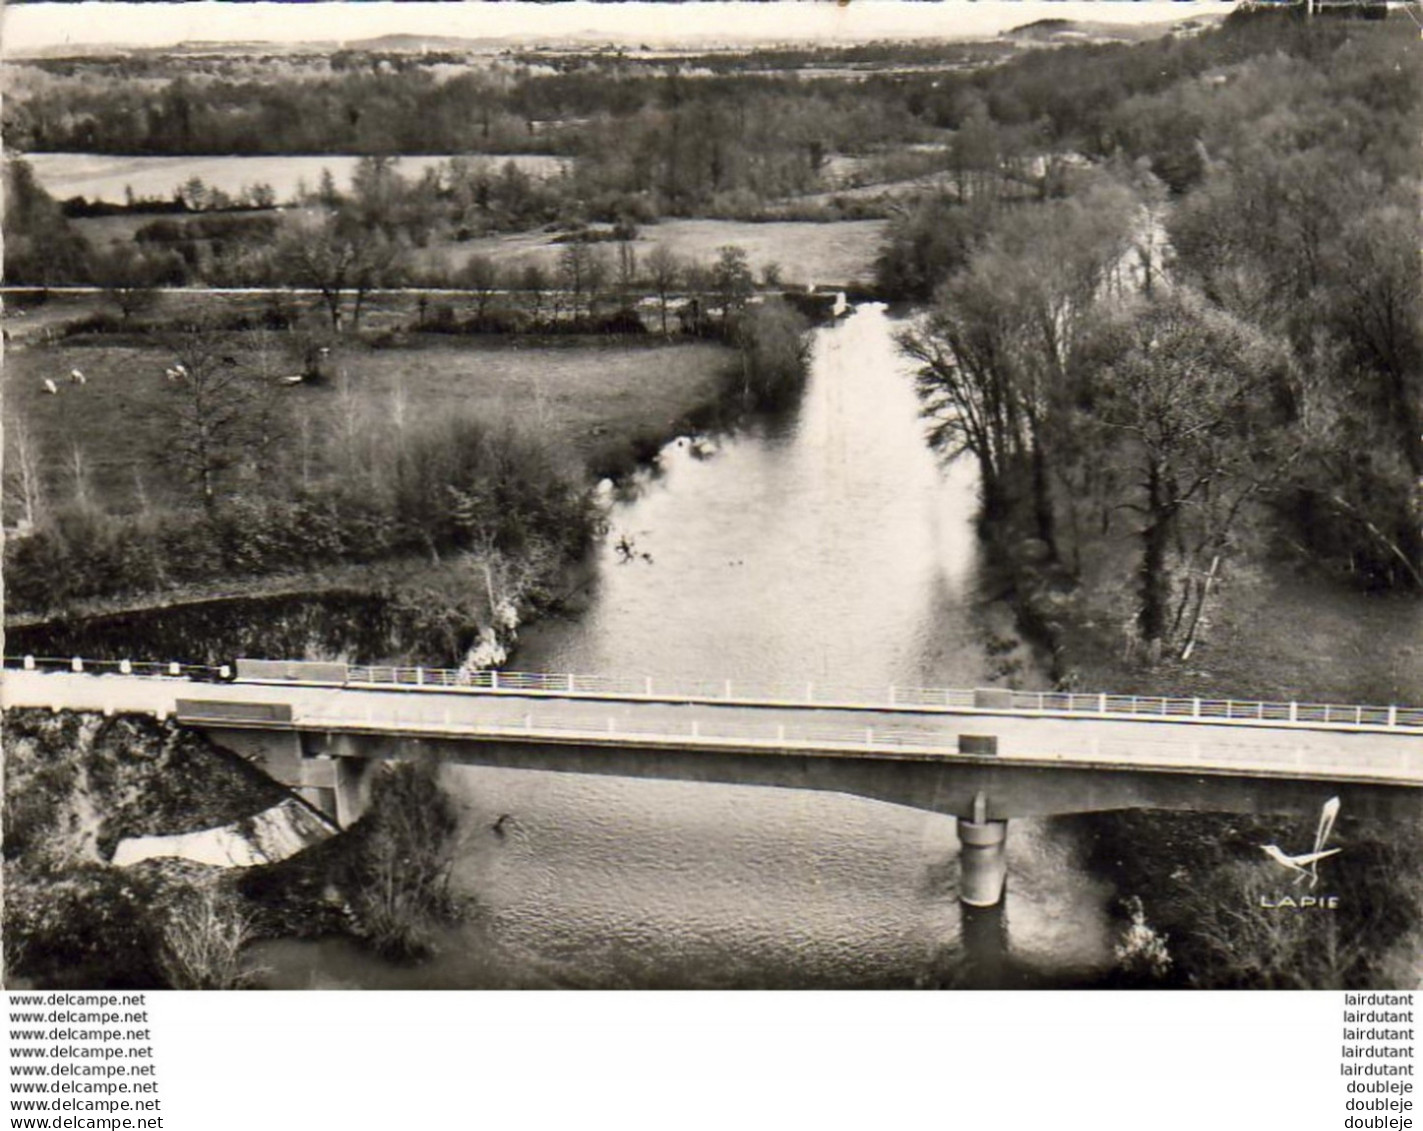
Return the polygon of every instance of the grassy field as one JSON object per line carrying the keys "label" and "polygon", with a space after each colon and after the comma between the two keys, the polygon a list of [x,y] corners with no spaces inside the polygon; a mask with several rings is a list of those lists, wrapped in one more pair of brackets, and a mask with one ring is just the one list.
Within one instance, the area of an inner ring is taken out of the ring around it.
{"label": "grassy field", "polygon": [[[59,201],[78,195],[92,201],[125,202],[125,190],[130,187],[137,196],[169,199],[174,191],[195,176],[233,196],[257,182],[271,186],[282,204],[294,198],[302,186],[314,191],[325,169],[330,171],[338,187],[345,191],[360,160],[357,156],[336,155],[198,156],[135,156],[71,153],[35,153],[26,157],[44,188]],[[526,174],[541,178],[555,176],[569,163],[567,158],[544,154],[470,155],[469,163],[485,162],[497,170],[510,160]],[[403,177],[416,182],[426,169],[449,160],[439,156],[403,156],[397,167]]]}
{"label": "grassy field", "polygon": [[[636,437],[669,436],[686,415],[715,398],[719,370],[728,363],[729,351],[715,344],[617,343],[582,339],[548,345],[427,335],[416,337],[407,346],[379,351],[355,344],[334,359],[339,381],[327,386],[281,389],[293,427],[305,417],[318,435],[342,412],[352,411],[338,387],[345,381],[357,413],[378,419],[392,411],[393,397],[400,391],[411,422],[465,414],[477,417],[511,417],[553,439],[556,445],[587,465],[599,464]],[[61,502],[73,496],[72,452],[80,449],[92,497],[105,508],[122,512],[137,506],[143,492],[154,505],[177,501],[184,490],[162,458],[169,444],[162,408],[171,388],[162,375],[174,356],[155,344],[133,344],[112,336],[98,335],[54,345],[11,349],[5,359],[4,422],[8,430],[23,420],[40,451],[50,497]],[[88,378],[84,386],[67,383],[66,374],[78,367]],[[45,378],[56,380],[58,396],[44,391]],[[239,335],[234,349],[241,355],[245,344]]]}
{"label": "grassy field", "polygon": [[[351,354],[343,363],[347,375],[374,412],[385,411],[398,390],[405,390],[414,420],[469,414],[485,418],[507,416],[533,429],[587,462],[624,438],[654,434],[670,437],[687,414],[716,398],[720,371],[731,362],[728,348],[710,342],[626,344],[585,339],[537,346],[515,340],[494,345],[464,339],[427,335],[416,339],[411,347]],[[303,390],[308,398],[330,395],[324,391]]]}
{"label": "grassy field", "polygon": [[[759,276],[767,263],[780,265],[783,280],[791,284],[828,286],[870,282],[873,277],[873,263],[883,237],[885,220],[858,220],[821,223],[786,221],[760,223],[703,219],[667,220],[643,227],[635,244],[640,259],[659,243],[684,258],[710,266],[722,246],[735,245],[745,249],[753,271]],[[539,231],[489,237],[423,249],[416,253],[417,262],[445,265],[456,270],[475,255],[486,255],[503,264],[540,263],[553,272],[563,245],[553,242],[559,233]]]}

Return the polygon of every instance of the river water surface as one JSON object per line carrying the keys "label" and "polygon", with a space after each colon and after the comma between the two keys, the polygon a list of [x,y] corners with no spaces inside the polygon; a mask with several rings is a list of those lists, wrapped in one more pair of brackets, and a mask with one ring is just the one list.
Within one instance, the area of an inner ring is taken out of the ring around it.
{"label": "river water surface", "polygon": [[[344,941],[269,943],[257,955],[271,986],[865,987],[1091,983],[1111,966],[1110,889],[1081,869],[1071,822],[1014,821],[1010,827],[1008,891],[1003,913],[965,924],[956,895],[958,839],[952,818],[841,795],[750,787],[641,781],[447,766],[446,782],[463,807],[465,843],[455,881],[477,904],[468,924],[445,937],[435,959],[415,967],[387,966]],[[860,685],[982,686],[1003,674],[1004,616],[983,593],[973,519],[976,483],[968,461],[942,470],[926,448],[909,369],[893,347],[894,322],[881,307],[867,306],[814,333],[812,374],[798,407],[716,440],[683,439],[666,448],[654,469],[609,503],[609,527],[583,607],[574,615],[538,624],[520,641],[511,666],[525,670]]]}

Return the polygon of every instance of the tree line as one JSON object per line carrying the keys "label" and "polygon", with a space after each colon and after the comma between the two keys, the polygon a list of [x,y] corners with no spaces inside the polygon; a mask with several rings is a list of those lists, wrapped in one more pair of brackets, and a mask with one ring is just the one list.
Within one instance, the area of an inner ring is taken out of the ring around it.
{"label": "tree line", "polygon": [[[105,73],[104,82],[93,81],[110,63],[55,62],[43,80],[22,84],[4,108],[6,137],[21,152],[74,151],[126,154],[451,154],[548,153],[577,158],[571,194],[592,212],[654,215],[747,214],[773,200],[833,187],[822,177],[832,154],[877,154],[914,144],[939,144],[946,168],[982,167],[988,141],[1005,156],[1079,153],[1098,160],[1122,149],[1150,154],[1158,176],[1178,192],[1200,181],[1206,161],[1194,141],[1204,93],[1191,84],[1215,69],[1282,50],[1295,58],[1321,58],[1351,32],[1336,27],[1286,28],[1241,17],[1228,28],[1134,44],[1079,45],[1021,53],[992,64],[999,52],[953,46],[896,48],[912,66],[855,73],[800,75],[741,66],[593,57],[558,67],[504,64],[449,76],[411,59],[299,75],[276,64],[239,76]],[[1408,79],[1380,74],[1381,97],[1391,97]]]}

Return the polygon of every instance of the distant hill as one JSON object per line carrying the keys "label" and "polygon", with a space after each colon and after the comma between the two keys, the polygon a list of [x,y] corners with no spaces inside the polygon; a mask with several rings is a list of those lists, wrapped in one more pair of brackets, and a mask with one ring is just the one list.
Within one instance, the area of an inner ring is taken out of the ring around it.
{"label": "distant hill", "polygon": [[[382,54],[442,53],[488,55],[511,49],[554,51],[639,50],[605,32],[590,28],[566,27],[553,36],[524,33],[474,37],[400,32],[362,39],[293,41],[189,40],[173,45],[149,46],[70,42],[31,49],[10,49],[10,59],[164,55],[193,56],[297,56],[349,51]],[[1198,15],[1178,22],[1133,25],[1051,18],[1037,20],[1001,33],[998,38],[1024,48],[1082,42],[1138,42],[1173,33],[1189,33],[1223,18],[1223,14]],[[712,32],[690,32],[675,39],[677,51],[736,51],[807,46],[804,42],[757,35],[740,35],[734,27]],[[926,43],[929,37],[918,34],[903,37],[906,44]],[[980,38],[971,34],[945,36],[949,43]],[[846,44],[828,39],[813,46],[833,49]],[[894,35],[883,41],[896,42]]]}
{"label": "distant hill", "polygon": [[1048,38],[1060,32],[1072,30],[1075,25],[1074,21],[1058,18],[1042,19],[1015,27],[1002,33],[1003,37],[1020,38]]}
{"label": "distant hill", "polygon": [[469,38],[407,34],[393,34],[373,38],[347,41],[325,40],[294,41],[190,40],[163,46],[68,43],[12,53],[13,58],[95,57],[135,55],[214,55],[247,56],[327,54],[343,50],[381,54],[436,52],[443,53],[484,54],[508,48],[515,40],[508,38]]}
{"label": "distant hill", "polygon": [[1060,45],[1085,42],[1140,42],[1172,34],[1192,34],[1224,18],[1224,14],[1209,13],[1174,22],[1131,25],[1102,21],[1086,21],[1057,18],[1045,18],[1015,27],[1001,33],[1001,37],[1023,45]]}

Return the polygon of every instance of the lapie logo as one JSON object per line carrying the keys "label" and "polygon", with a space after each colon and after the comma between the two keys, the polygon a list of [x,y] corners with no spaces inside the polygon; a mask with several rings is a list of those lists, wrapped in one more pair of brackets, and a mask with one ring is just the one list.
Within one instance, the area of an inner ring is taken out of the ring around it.
{"label": "lapie logo", "polygon": [[[1293,873],[1295,886],[1307,883],[1309,892],[1315,891],[1319,881],[1318,866],[1321,861],[1339,853],[1341,848],[1325,848],[1340,810],[1340,798],[1332,797],[1323,805],[1312,850],[1296,854],[1287,853],[1276,844],[1268,844],[1260,847],[1271,860]],[[1339,896],[1317,897],[1311,894],[1294,897],[1287,895],[1274,899],[1264,895],[1260,896],[1260,905],[1265,908],[1318,909],[1332,910],[1338,906]]]}

